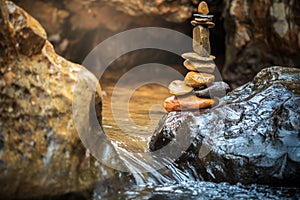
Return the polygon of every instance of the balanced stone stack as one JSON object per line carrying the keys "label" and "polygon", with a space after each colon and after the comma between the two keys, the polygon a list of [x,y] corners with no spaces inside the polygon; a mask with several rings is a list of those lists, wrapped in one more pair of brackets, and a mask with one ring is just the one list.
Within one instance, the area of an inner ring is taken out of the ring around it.
{"label": "balanced stone stack", "polygon": [[176,80],[170,83],[169,87],[169,92],[173,95],[165,100],[164,105],[165,109],[169,112],[174,111],[203,109],[211,107],[217,103],[216,97],[223,97],[229,89],[228,83],[220,82],[214,82],[215,80],[214,72],[216,68],[214,61],[215,57],[211,55],[211,51],[209,37],[209,28],[213,28],[215,25],[212,21],[213,15],[209,15],[209,10],[206,2],[202,1],[198,7],[198,13],[194,14],[194,18],[191,22],[191,24],[196,27],[193,30],[193,48],[194,52],[184,53],[182,56],[185,60],[183,64],[189,71],[185,77],[184,81]]}

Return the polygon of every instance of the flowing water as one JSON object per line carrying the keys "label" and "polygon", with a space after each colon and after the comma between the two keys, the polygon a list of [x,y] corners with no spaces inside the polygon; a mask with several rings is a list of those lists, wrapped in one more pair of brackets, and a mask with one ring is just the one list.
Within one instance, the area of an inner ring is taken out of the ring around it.
{"label": "flowing water", "polygon": [[[172,161],[165,160],[164,164],[168,166],[158,170],[148,163],[152,158],[143,155],[149,151],[147,145],[149,138],[154,131],[158,122],[166,112],[161,105],[165,98],[169,96],[168,89],[157,84],[147,84],[137,88],[133,92],[131,87],[124,85],[117,89],[115,83],[120,76],[111,73],[101,80],[103,95],[103,127],[106,134],[115,147],[130,171],[134,174],[136,184],[121,189],[117,191],[109,192],[104,193],[96,187],[93,192],[92,199],[157,199],[161,200],[168,199],[300,199],[300,190],[296,188],[275,188],[253,184],[254,185],[245,186],[240,184],[232,185],[228,183],[214,183],[201,181],[201,180],[188,172],[179,170]],[[125,103],[120,102],[116,104],[115,100],[125,101]],[[150,171],[147,173],[140,173],[140,171]],[[116,89],[119,92],[114,93]]]}

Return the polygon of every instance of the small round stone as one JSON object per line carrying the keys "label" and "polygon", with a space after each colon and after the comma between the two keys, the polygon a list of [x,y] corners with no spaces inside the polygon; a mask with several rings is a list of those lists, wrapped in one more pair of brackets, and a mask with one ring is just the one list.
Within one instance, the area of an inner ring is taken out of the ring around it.
{"label": "small round stone", "polygon": [[215,79],[215,77],[214,75],[205,73],[189,72],[185,77],[184,82],[188,85],[194,88],[196,87],[200,87],[211,84]]}
{"label": "small round stone", "polygon": [[169,93],[175,95],[184,95],[191,92],[194,89],[191,87],[186,85],[184,81],[178,80],[174,80],[176,81],[173,81],[169,84],[168,89],[169,89]]}
{"label": "small round stone", "polygon": [[205,14],[205,15],[209,13],[209,9],[207,3],[204,1],[200,2],[200,3],[198,7],[198,13],[201,14]]}

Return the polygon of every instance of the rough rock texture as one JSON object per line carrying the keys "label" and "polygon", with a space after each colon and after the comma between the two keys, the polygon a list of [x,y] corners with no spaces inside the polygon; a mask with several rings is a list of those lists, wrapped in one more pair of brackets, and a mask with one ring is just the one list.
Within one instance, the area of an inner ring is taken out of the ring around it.
{"label": "rough rock texture", "polygon": [[105,2],[115,8],[116,10],[121,11],[132,16],[138,16],[151,15],[164,16],[165,21],[178,22],[182,22],[186,19],[190,17],[190,14],[193,10],[192,3],[186,0],[173,1],[161,0],[150,1],[122,0],[114,0],[116,1],[105,0]]}
{"label": "rough rock texture", "polygon": [[[190,172],[193,176],[203,180],[218,182],[226,181],[232,183],[240,182],[245,184],[256,183],[275,185],[288,185],[299,186],[300,178],[300,69],[279,67],[265,68],[249,83],[233,91],[223,98],[219,106],[200,112],[171,112],[162,119],[149,144],[151,151],[159,149],[166,145],[172,145],[175,150],[186,150],[177,161],[179,167]],[[183,147],[188,141],[191,146]]]}
{"label": "rough rock texture", "polygon": [[[82,97],[88,103],[94,99],[98,111],[97,116],[101,122],[101,90],[97,79],[89,72],[81,66],[68,61],[56,54],[52,46],[46,38],[46,33],[39,23],[20,8],[9,2],[0,1],[0,112],[0,198],[26,198],[35,196],[52,195],[81,190],[91,185],[96,181],[103,181],[116,175],[115,171],[102,165],[88,155],[79,138],[74,126],[72,110],[73,92],[74,85],[79,78],[80,72],[84,72],[86,87],[82,89]],[[88,97],[89,82],[98,86],[95,98]]]}
{"label": "rough rock texture", "polygon": [[[176,25],[173,23],[182,23],[191,16],[194,8],[192,2],[184,0],[180,1],[152,1],[120,0],[112,1],[108,0],[102,1],[91,1],[71,0],[55,1],[47,2],[46,1],[14,1],[37,18],[46,29],[49,34],[49,40],[53,42],[58,53],[63,55],[67,58],[77,62],[82,62],[87,55],[96,45],[113,35],[129,29],[145,26],[149,26],[170,27]],[[150,59],[148,54],[144,52],[139,52],[128,55],[119,59],[120,66],[130,66],[139,61]],[[157,59],[162,59],[158,52],[153,50],[149,52]],[[107,52],[114,51],[114,48]],[[176,29],[181,29],[178,25]]]}
{"label": "rough rock texture", "polygon": [[238,0],[225,1],[225,5],[223,13],[226,36],[226,61],[223,70],[223,78],[231,82],[236,87],[246,82],[265,66],[279,65],[295,67],[300,67],[300,6],[299,1],[269,0],[262,0],[258,1],[246,0],[244,1]]}

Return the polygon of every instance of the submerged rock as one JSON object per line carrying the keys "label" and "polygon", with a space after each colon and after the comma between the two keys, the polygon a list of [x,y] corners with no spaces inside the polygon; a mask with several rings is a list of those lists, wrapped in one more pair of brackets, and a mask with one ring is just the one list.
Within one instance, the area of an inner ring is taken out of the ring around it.
{"label": "submerged rock", "polygon": [[[78,84],[77,89],[81,91],[81,95],[77,98],[81,99],[88,105],[96,108],[98,121],[101,123],[101,91],[98,81],[94,75],[81,66],[70,62],[57,55],[52,46],[46,38],[46,33],[40,24],[23,10],[9,1],[0,1],[0,105],[0,198],[27,198],[43,196],[48,196],[83,190],[97,181],[102,182],[118,175],[115,171],[99,163],[88,154],[83,146],[75,129],[74,122],[74,116],[72,112],[72,103],[75,97],[73,90],[79,80],[84,84]],[[112,155],[116,154],[112,146],[106,152]],[[90,95],[90,90],[94,91],[96,86],[95,96]],[[89,120],[89,115],[84,117]]]}
{"label": "submerged rock", "polygon": [[[162,119],[159,126],[153,135],[149,144],[151,150],[155,151],[167,145],[173,146],[177,149],[182,149],[186,151],[176,161],[180,168],[203,180],[218,182],[242,183],[246,184],[255,183],[282,186],[299,186],[300,180],[300,78],[300,69],[279,67],[272,67],[263,70],[249,83],[235,90],[220,100],[220,106],[201,112],[171,112]],[[192,145],[186,147],[182,146],[188,142]]]}

